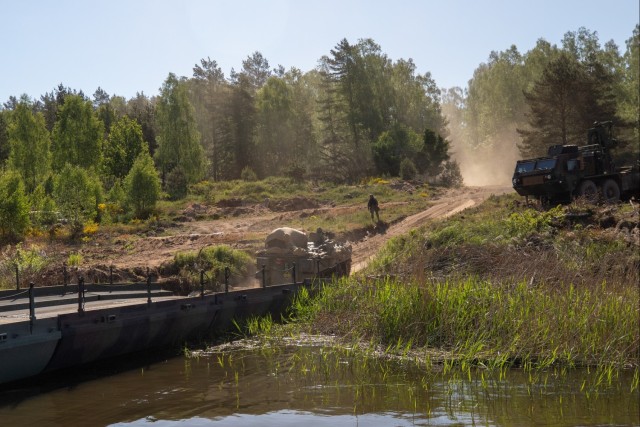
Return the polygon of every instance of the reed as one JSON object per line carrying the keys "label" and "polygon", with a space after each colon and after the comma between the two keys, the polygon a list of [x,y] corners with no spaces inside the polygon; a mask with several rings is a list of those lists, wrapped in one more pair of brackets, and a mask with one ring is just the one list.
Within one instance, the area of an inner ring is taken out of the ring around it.
{"label": "reed", "polygon": [[387,352],[407,354],[411,351],[437,349],[455,362],[488,367],[521,366],[534,369],[543,369],[553,366],[579,367],[586,366],[613,368],[639,367],[640,349],[639,313],[637,303],[640,298],[637,286],[610,286],[606,283],[595,289],[571,286],[558,288],[551,285],[532,285],[527,281],[512,283],[493,283],[473,277],[462,280],[449,280],[431,283],[403,282],[388,279],[365,282],[350,278],[325,287],[316,298],[301,297],[294,307],[295,315],[299,315],[311,332],[337,334],[347,341],[367,341],[385,348]]}

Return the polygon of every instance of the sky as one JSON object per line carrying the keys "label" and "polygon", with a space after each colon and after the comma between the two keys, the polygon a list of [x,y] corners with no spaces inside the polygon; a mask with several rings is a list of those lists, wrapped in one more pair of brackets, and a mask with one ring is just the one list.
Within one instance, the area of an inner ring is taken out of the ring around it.
{"label": "sky", "polygon": [[344,38],[354,45],[361,39],[371,38],[392,61],[413,59],[419,74],[430,72],[439,88],[466,87],[475,69],[489,58],[491,51],[504,51],[514,44],[522,54],[533,48],[539,38],[559,46],[565,33],[584,27],[597,32],[601,45],[612,39],[623,53],[640,15],[638,0],[315,0],[183,0],[0,0],[0,105],[10,97],[25,94],[36,99],[62,84],[91,96],[99,86],[109,94],[131,98],[141,91],[148,96],[156,96],[169,73],[191,78],[194,65],[204,58],[215,60],[228,78],[232,69],[241,70],[243,60],[259,51],[274,69],[277,65],[309,71]]}

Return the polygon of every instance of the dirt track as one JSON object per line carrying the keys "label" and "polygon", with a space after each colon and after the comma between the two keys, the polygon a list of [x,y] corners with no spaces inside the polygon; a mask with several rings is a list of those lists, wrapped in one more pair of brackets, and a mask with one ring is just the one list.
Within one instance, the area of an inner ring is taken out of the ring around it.
{"label": "dirt track", "polygon": [[[176,252],[192,250],[216,244],[226,244],[239,249],[248,249],[260,247],[266,235],[275,228],[286,225],[288,218],[298,217],[328,211],[335,213],[363,210],[362,205],[325,207],[287,212],[273,212],[260,206],[255,207],[247,214],[222,220],[211,220],[183,222],[162,232],[163,236],[146,236],[128,235],[96,240],[95,244],[81,250],[87,265],[112,265],[116,268],[129,270],[136,269],[157,268],[164,262],[173,258]],[[434,205],[427,210],[405,218],[401,221],[369,234],[359,241],[351,242],[353,248],[352,263],[352,272],[356,272],[364,268],[385,242],[392,237],[403,234],[431,220],[449,216],[480,203],[493,194],[502,194],[513,190],[507,187],[467,187],[461,189],[448,191],[434,200]],[[382,212],[392,207],[382,203]]]}
{"label": "dirt track", "polygon": [[503,194],[513,190],[508,187],[467,187],[460,190],[455,190],[436,200],[434,205],[426,210],[408,217],[396,224],[389,226],[384,232],[370,236],[359,242],[353,243],[352,266],[352,272],[356,272],[364,268],[387,240],[393,237],[407,233],[412,229],[416,228],[434,219],[445,218],[481,203],[491,195]]}

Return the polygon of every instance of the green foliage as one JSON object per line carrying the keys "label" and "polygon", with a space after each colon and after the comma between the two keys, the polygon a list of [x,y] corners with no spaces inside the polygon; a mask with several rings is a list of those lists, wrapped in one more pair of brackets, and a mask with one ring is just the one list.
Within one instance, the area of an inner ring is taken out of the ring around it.
{"label": "green foliage", "polygon": [[400,176],[403,180],[413,180],[417,174],[417,170],[413,162],[409,158],[404,158],[400,164],[400,168],[399,172]]}
{"label": "green foliage", "polygon": [[106,175],[115,179],[123,179],[130,171],[136,159],[147,147],[143,140],[142,128],[137,122],[124,115],[113,124],[105,145],[104,152],[104,160],[103,165]]}
{"label": "green foliage", "polygon": [[523,138],[520,148],[525,156],[530,157],[544,155],[548,146],[559,143],[564,144],[584,145],[586,131],[597,118],[605,118],[616,121],[615,106],[612,98],[606,94],[610,90],[608,80],[589,71],[592,65],[581,63],[570,55],[563,53],[558,58],[551,61],[544,70],[541,78],[537,80],[530,91],[525,92],[526,101],[531,111],[528,128],[520,131]]}
{"label": "green foliage", "polygon": [[46,128],[43,115],[39,113],[33,114],[29,106],[24,103],[19,103],[13,113],[8,128],[8,135],[11,151],[9,158],[9,166],[21,174],[27,193],[33,192],[38,184],[45,180],[50,172],[51,161],[49,132]]}
{"label": "green foliage", "polygon": [[399,176],[401,161],[405,158],[413,158],[420,149],[421,145],[419,136],[412,130],[400,125],[396,125],[390,130],[382,133],[372,147],[374,161],[376,165],[377,172],[384,175]]}
{"label": "green foliage", "polygon": [[87,169],[93,167],[98,168],[102,159],[102,143],[104,131],[104,125],[96,116],[90,101],[85,101],[79,95],[69,95],[64,98],[64,103],[58,113],[58,119],[55,124],[52,134],[52,158],[54,171],[59,172],[64,168],[67,163],[73,166],[79,166]]}
{"label": "green foliage", "polygon": [[241,179],[245,181],[255,181],[257,180],[257,176],[255,172],[248,166],[247,166],[242,169],[241,175]]}
{"label": "green foliage", "polygon": [[558,288],[549,283],[532,288],[526,281],[495,283],[472,278],[425,283],[411,281],[379,280],[364,282],[351,278],[323,287],[316,298],[299,298],[294,304],[294,313],[322,334],[325,327],[347,340],[351,339],[385,347],[387,351],[413,349],[437,349],[458,362],[482,363],[486,367],[502,367],[517,364],[543,368],[553,365],[566,367],[603,365],[620,369],[637,362],[637,343],[640,338],[640,331],[635,327],[640,319],[636,304],[639,296],[637,287],[631,286],[612,288],[604,283],[596,289],[567,286]]}
{"label": "green foliage", "polygon": [[182,252],[175,254],[173,263],[176,269],[180,271],[180,275],[187,278],[192,283],[198,283],[200,272],[204,271],[208,277],[220,282],[223,280],[225,268],[229,268],[230,275],[233,280],[247,276],[253,263],[251,256],[244,252],[237,250],[225,245],[205,247],[198,251],[194,251]]}
{"label": "green foliage", "polygon": [[29,206],[28,199],[25,193],[24,186],[20,175],[14,171],[7,171],[0,174],[0,239],[20,239],[24,234],[29,226]]}
{"label": "green foliage", "polygon": [[277,175],[283,173],[285,168],[291,163],[291,159],[299,158],[304,154],[296,148],[296,139],[292,129],[293,111],[291,90],[283,79],[271,76],[258,91],[256,95],[256,146],[259,151],[260,169],[264,174]]}
{"label": "green foliage", "polygon": [[306,169],[302,164],[293,162],[287,167],[285,171],[285,175],[290,178],[294,181],[300,183],[304,182],[304,177],[306,173]]}
{"label": "green foliage", "polygon": [[430,176],[438,176],[443,170],[443,166],[449,159],[449,142],[440,135],[429,129],[426,129],[424,133],[421,150],[416,155],[415,165],[420,173],[425,173]]}
{"label": "green foliage", "polygon": [[160,198],[161,188],[159,176],[154,166],[151,156],[144,150],[135,161],[128,175],[126,176],[124,184],[127,204],[133,211],[135,217],[143,219],[149,216],[152,212],[158,199]]}
{"label": "green foliage", "polygon": [[102,196],[102,188],[98,179],[92,176],[84,169],[80,167],[67,164],[56,178],[54,192],[54,198],[62,216],[69,222],[72,233],[72,237],[78,237],[82,231],[84,223],[88,220],[96,218],[97,212],[97,207],[101,200]]}
{"label": "green foliage", "polygon": [[46,193],[45,189],[43,184],[39,184],[29,196],[29,200],[31,208],[32,215],[31,217],[32,223],[43,226],[48,226],[53,224],[58,220],[55,203],[52,197]]}
{"label": "green foliage", "polygon": [[[186,195],[187,184],[192,184],[201,180],[204,175],[205,165],[204,151],[200,143],[200,135],[196,127],[193,105],[189,102],[186,84],[178,79],[174,74],[170,73],[162,87],[156,108],[158,132],[157,138],[158,146],[155,156],[162,174],[167,180],[170,173],[177,169],[182,178],[179,180],[174,176],[174,185],[169,192],[176,198],[179,194]],[[185,182],[177,186],[178,181]]]}
{"label": "green foliage", "polygon": [[8,134],[7,130],[8,126],[7,120],[8,122],[9,111],[0,110],[0,167],[1,169],[7,159],[8,159],[10,151],[10,146]]}
{"label": "green foliage", "polygon": [[15,285],[15,274],[16,268],[18,269],[20,282],[23,283],[34,280],[50,262],[45,252],[39,247],[35,245],[27,248],[23,247],[22,243],[18,243],[15,247],[15,251],[9,254],[4,260],[0,261],[0,283],[5,282],[9,283],[13,280]]}
{"label": "green foliage", "polygon": [[454,160],[451,160],[444,163],[444,169],[440,176],[440,183],[446,187],[450,187],[459,188],[464,184],[460,169],[458,162]]}
{"label": "green foliage", "polygon": [[553,221],[560,219],[564,216],[564,209],[561,205],[554,208],[543,212],[532,209],[527,209],[523,211],[512,213],[505,221],[505,226],[510,235],[516,237],[521,237],[547,230],[551,227]]}
{"label": "green foliage", "polygon": [[181,166],[176,166],[166,175],[166,179],[165,183],[167,192],[171,198],[171,199],[176,200],[183,199],[187,195],[188,191],[188,185],[189,185],[186,174]]}
{"label": "green foliage", "polygon": [[83,256],[81,254],[77,253],[70,253],[66,261],[66,264],[71,267],[78,267],[82,264],[83,260]]}

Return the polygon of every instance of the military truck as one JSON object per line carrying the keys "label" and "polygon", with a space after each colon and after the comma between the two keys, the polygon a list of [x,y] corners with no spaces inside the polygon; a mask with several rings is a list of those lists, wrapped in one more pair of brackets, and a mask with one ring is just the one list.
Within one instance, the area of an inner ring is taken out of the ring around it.
{"label": "military truck", "polygon": [[272,231],[265,239],[265,248],[257,253],[256,261],[257,265],[256,277],[263,286],[300,282],[306,279],[346,276],[350,274],[351,264],[351,246],[347,244],[342,244],[330,239],[328,234],[319,229],[308,236],[302,231],[287,227],[282,227]]}
{"label": "military truck", "polygon": [[639,164],[617,168],[609,151],[619,143],[613,136],[613,123],[608,121],[595,123],[593,128],[589,129],[587,135],[588,145],[581,146],[571,145],[554,145],[549,148],[546,157],[517,161],[512,180],[513,187],[519,195],[528,197],[532,196],[544,204],[567,203],[576,197],[584,197],[591,201],[602,200],[611,204],[621,199],[640,196],[640,173]]}

